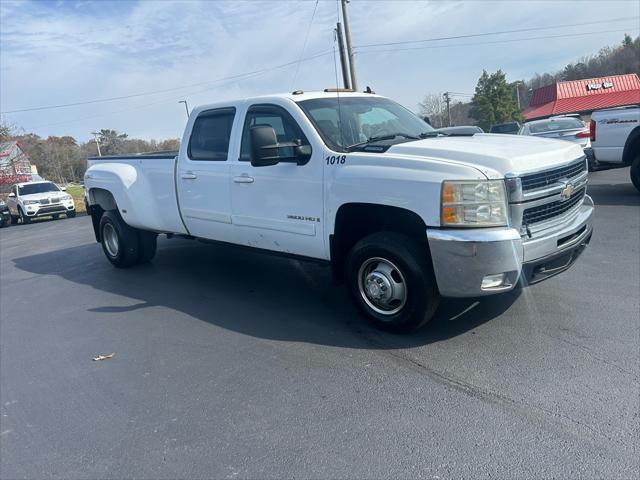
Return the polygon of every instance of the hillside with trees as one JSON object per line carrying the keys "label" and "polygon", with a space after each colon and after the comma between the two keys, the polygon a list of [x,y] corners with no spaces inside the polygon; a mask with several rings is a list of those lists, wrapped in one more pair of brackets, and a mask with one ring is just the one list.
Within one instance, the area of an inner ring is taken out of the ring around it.
{"label": "hillside with trees", "polygon": [[[14,128],[5,125],[0,127],[0,142],[17,140],[30,159],[32,165],[36,166],[40,175],[45,178],[61,184],[82,181],[86,167],[86,158],[98,155],[97,146],[94,140],[82,143],[70,136],[50,136],[45,138],[33,133],[20,133]],[[108,155],[128,153],[138,153],[173,150],[177,150],[180,143],[179,139],[170,139],[161,141],[136,139],[129,138],[127,134],[108,129],[101,129],[97,136],[102,155]]]}
{"label": "hillside with trees", "polygon": [[[517,106],[519,96],[521,111],[528,106],[533,89],[552,84],[557,81],[567,81],[614,75],[634,73],[640,75],[640,36],[634,39],[626,34],[620,45],[603,47],[597,54],[583,57],[556,72],[537,73],[531,78],[507,82],[505,74],[500,71],[490,74],[484,71],[480,78],[472,101],[468,102],[454,100],[450,107],[452,125],[479,125],[484,129],[492,123],[521,119]],[[420,115],[428,117],[435,128],[448,125],[448,117],[443,93],[428,93],[419,105]],[[516,112],[512,110],[516,104]]]}

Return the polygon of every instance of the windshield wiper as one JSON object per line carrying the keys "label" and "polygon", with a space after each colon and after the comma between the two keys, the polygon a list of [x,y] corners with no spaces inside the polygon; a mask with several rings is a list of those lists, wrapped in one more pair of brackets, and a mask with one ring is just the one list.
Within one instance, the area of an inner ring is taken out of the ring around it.
{"label": "windshield wiper", "polygon": [[394,139],[397,137],[401,137],[412,140],[419,140],[421,137],[411,135],[403,133],[394,133],[390,134],[377,136],[373,136],[369,138],[365,141],[350,145],[346,147],[347,150],[369,144],[374,142]]}

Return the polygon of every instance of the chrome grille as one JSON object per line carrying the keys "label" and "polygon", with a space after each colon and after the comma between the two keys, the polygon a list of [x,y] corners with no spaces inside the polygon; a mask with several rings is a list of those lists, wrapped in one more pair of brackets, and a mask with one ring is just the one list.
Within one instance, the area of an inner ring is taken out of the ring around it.
{"label": "chrome grille", "polygon": [[577,176],[587,171],[587,166],[586,162],[583,158],[578,161],[565,166],[552,169],[541,172],[525,175],[521,177],[522,191],[528,191],[547,187],[563,179],[569,179]]}
{"label": "chrome grille", "polygon": [[50,203],[49,199],[40,199],[39,202],[40,204],[45,205],[46,205]]}
{"label": "chrome grille", "polygon": [[586,192],[586,186],[575,190],[570,198],[566,200],[558,200],[548,203],[524,209],[522,221],[523,225],[530,225],[548,220],[561,215],[567,212],[580,203]]}

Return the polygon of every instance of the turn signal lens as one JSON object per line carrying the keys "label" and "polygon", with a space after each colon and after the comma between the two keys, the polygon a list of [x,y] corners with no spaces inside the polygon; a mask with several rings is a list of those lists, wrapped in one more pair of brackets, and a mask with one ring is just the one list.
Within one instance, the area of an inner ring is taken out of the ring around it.
{"label": "turn signal lens", "polygon": [[443,223],[447,223],[448,224],[452,223],[456,223],[458,217],[457,216],[457,212],[455,207],[443,207],[442,210],[442,217]]}
{"label": "turn signal lens", "polygon": [[443,184],[442,191],[442,202],[445,203],[453,203],[456,201],[455,192],[454,186],[450,183],[445,183]]}

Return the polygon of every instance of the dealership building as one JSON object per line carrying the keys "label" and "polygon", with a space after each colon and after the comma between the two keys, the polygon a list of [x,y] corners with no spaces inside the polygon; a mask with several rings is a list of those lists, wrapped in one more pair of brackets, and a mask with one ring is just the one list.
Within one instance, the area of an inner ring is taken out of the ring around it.
{"label": "dealership building", "polygon": [[588,116],[595,110],[628,105],[640,104],[640,79],[637,74],[628,74],[564,82],[559,82],[533,90],[529,106],[524,110],[523,115],[527,121],[544,118],[556,115],[571,114],[577,114]]}

